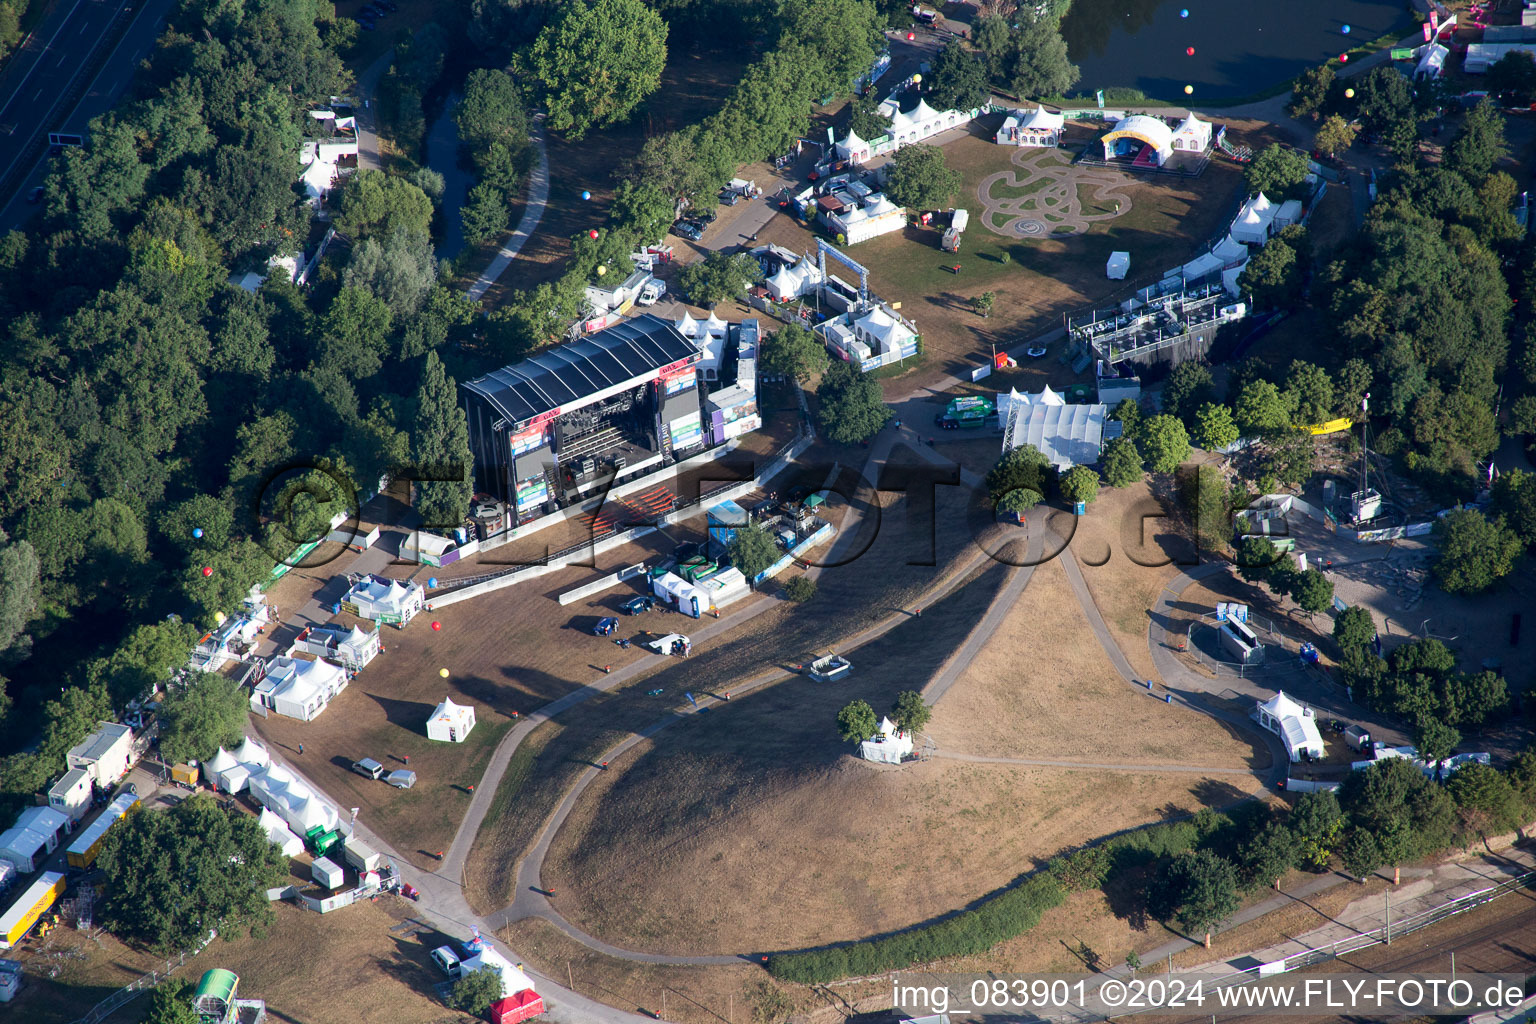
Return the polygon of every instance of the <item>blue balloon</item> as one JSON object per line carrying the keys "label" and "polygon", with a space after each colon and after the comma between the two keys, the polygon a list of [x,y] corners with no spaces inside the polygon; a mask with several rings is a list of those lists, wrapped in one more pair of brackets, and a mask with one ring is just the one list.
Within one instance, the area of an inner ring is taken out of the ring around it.
{"label": "blue balloon", "polygon": [[590,191],[583,190],[580,197],[584,200],[590,200],[591,196]]}
{"label": "blue balloon", "polygon": [[204,532],[202,528],[194,528],[192,532],[193,537],[199,539],[203,538]]}
{"label": "blue balloon", "polygon": [[1188,9],[1181,9],[1180,14],[1180,18],[1189,18],[1189,13]]}
{"label": "blue balloon", "polygon": [[427,582],[429,588],[436,588],[438,584],[438,581],[436,577],[430,577]]}
{"label": "blue balloon", "polygon": [[1342,26],[1342,32],[1345,34],[1349,34],[1351,30],[1351,26],[1347,24]]}

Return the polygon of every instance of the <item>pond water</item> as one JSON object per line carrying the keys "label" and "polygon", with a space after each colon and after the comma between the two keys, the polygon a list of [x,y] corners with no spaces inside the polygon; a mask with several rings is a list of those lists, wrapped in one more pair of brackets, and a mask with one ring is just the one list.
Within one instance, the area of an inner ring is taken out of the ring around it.
{"label": "pond water", "polygon": [[1403,37],[1414,27],[1405,0],[1075,0],[1061,26],[1072,59],[1083,73],[1073,93],[1084,94],[1107,87],[1135,87],[1151,98],[1183,103],[1186,83],[1194,89],[1187,102],[1198,108],[1202,99],[1230,99],[1259,93],[1353,46],[1369,42],[1391,31]]}

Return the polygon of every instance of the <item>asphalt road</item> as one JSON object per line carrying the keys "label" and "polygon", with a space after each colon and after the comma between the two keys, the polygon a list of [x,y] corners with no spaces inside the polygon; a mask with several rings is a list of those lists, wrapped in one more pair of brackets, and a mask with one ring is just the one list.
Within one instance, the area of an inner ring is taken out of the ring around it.
{"label": "asphalt road", "polygon": [[[52,130],[83,132],[90,120],[114,106],[124,93],[141,59],[150,51],[174,0],[65,0],[29,37],[0,80],[0,182],[14,182],[15,191],[0,198],[0,231],[21,226],[39,207],[26,203],[27,192],[44,182],[48,161],[45,148],[30,169],[22,161],[37,154],[32,144]],[[108,43],[119,14],[132,20],[77,103],[73,100],[97,50]]]}

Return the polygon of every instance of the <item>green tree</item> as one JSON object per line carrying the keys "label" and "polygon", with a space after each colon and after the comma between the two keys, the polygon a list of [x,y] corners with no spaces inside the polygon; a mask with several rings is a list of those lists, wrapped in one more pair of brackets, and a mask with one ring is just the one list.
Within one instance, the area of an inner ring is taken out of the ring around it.
{"label": "green tree", "polygon": [[1190,520],[1195,537],[1201,549],[1217,551],[1225,549],[1231,534],[1231,499],[1225,479],[1216,467],[1200,465],[1180,474],[1179,485],[1180,501]]}
{"label": "green tree", "polygon": [[1268,538],[1260,536],[1247,536],[1238,544],[1235,560],[1235,564],[1241,577],[1246,581],[1253,583],[1266,581],[1274,569],[1284,561],[1285,557]]}
{"label": "green tree", "polygon": [[1315,870],[1325,870],[1337,846],[1344,824],[1343,816],[1338,799],[1332,791],[1301,794],[1287,820],[1287,825],[1297,838],[1299,849],[1299,862]]}
{"label": "green tree", "polygon": [[1516,468],[1504,473],[1495,480],[1492,491],[1491,511],[1528,547],[1536,546],[1536,475]]}
{"label": "green tree", "polygon": [[998,14],[988,14],[976,19],[972,26],[972,41],[977,47],[981,55],[989,79],[1001,81],[1005,78],[1005,65],[1013,53],[1014,41],[1008,22]]}
{"label": "green tree", "polygon": [[1329,418],[1335,403],[1335,395],[1333,382],[1329,374],[1317,365],[1300,360],[1294,360],[1289,368],[1285,390],[1287,404],[1292,407],[1294,416],[1299,423],[1310,425],[1324,422]]}
{"label": "green tree", "polygon": [[1078,81],[1081,69],[1070,62],[1067,45],[1060,32],[1058,16],[1048,13],[1040,13],[1021,7],[1016,14],[1020,20],[1015,42],[1005,62],[1004,72],[1014,93],[1021,98],[1044,97],[1062,95]]}
{"label": "green tree", "polygon": [[194,624],[167,619],[136,626],[107,656],[92,663],[89,672],[91,679],[105,682],[114,704],[122,705],[133,699],[144,698],[167,683],[175,670],[185,664],[189,652],[196,642],[200,632]]}
{"label": "green tree", "polygon": [[1275,385],[1265,380],[1254,380],[1244,386],[1237,400],[1234,410],[1236,421],[1245,434],[1271,435],[1288,431],[1292,422],[1292,410],[1286,399]]}
{"label": "green tree", "polygon": [[1517,50],[1507,53],[1487,69],[1486,81],[1489,91],[1502,98],[1509,106],[1528,107],[1536,98],[1536,60],[1529,51]]}
{"label": "green tree", "polygon": [[815,581],[806,576],[797,576],[786,585],[785,589],[788,599],[797,603],[806,603],[813,599],[818,589]]}
{"label": "green tree", "polygon": [[459,211],[466,244],[477,245],[490,240],[506,230],[509,219],[509,211],[506,194],[490,182],[481,181],[469,189],[466,203]]}
{"label": "green tree", "polygon": [[1355,79],[1353,85],[1356,93],[1355,105],[1364,129],[1383,138],[1398,156],[1405,157],[1411,154],[1417,141],[1417,117],[1411,83],[1393,67],[1383,66]]}
{"label": "green tree", "polygon": [[1296,118],[1311,116],[1315,119],[1326,102],[1335,79],[1336,73],[1332,65],[1325,64],[1303,71],[1293,84],[1292,98],[1287,107],[1288,114]]}
{"label": "green tree", "polygon": [[896,203],[910,209],[933,209],[947,206],[950,198],[960,190],[962,182],[961,174],[947,167],[943,150],[936,146],[924,145],[909,145],[898,150],[892,160],[885,193]]}
{"label": "green tree", "polygon": [[855,444],[867,440],[883,428],[892,415],[884,401],[878,382],[853,365],[839,360],[833,362],[823,375],[817,393],[819,402],[818,423],[827,437],[836,444]]}
{"label": "green tree", "polygon": [[1172,859],[1165,868],[1160,880],[1162,905],[1187,932],[1205,934],[1205,943],[1209,948],[1212,931],[1235,913],[1241,904],[1238,890],[1236,869],[1233,864],[1208,849],[1183,852]]}
{"label": "green tree", "polygon": [[843,707],[836,717],[841,737],[846,741],[858,743],[868,739],[878,731],[878,723],[875,713],[868,703],[862,700],[854,700]]}
{"label": "green tree", "polygon": [[1334,593],[1334,584],[1320,570],[1309,568],[1298,575],[1291,593],[1292,597],[1303,610],[1314,614],[1331,607]]}
{"label": "green tree", "polygon": [[1434,532],[1439,544],[1439,555],[1432,569],[1442,588],[1452,594],[1472,594],[1485,590],[1511,571],[1523,548],[1520,539],[1500,520],[1489,520],[1479,510],[1461,509],[1445,514],[1435,523]]}
{"label": "green tree", "polygon": [[1307,154],[1276,142],[1257,152],[1245,171],[1245,180],[1249,193],[1264,193],[1276,202],[1289,197],[1293,190],[1302,183],[1308,172]]}
{"label": "green tree", "polygon": [[1475,185],[1487,177],[1495,164],[1507,154],[1504,132],[1504,118],[1492,101],[1486,97],[1467,114],[1460,129],[1445,149],[1445,163],[1447,168],[1458,173]]}
{"label": "green tree", "polygon": [[984,318],[990,318],[995,304],[996,293],[992,291],[987,291],[971,298],[970,303],[974,311]]}
{"label": "green tree", "polygon": [[1460,732],[1451,725],[1436,718],[1431,717],[1420,721],[1414,728],[1414,745],[1423,759],[1438,768],[1440,762],[1454,753],[1462,738]]}
{"label": "green tree", "polygon": [[969,110],[982,106],[990,97],[986,70],[959,39],[952,38],[932,60],[930,70],[924,75],[924,83],[931,105],[938,110]]}
{"label": "green tree", "polygon": [[1507,769],[1507,777],[1516,791],[1528,804],[1536,802],[1536,748],[1529,747],[1517,754]]}
{"label": "green tree", "polygon": [[1359,606],[1351,606],[1336,615],[1332,632],[1334,637],[1345,650],[1370,645],[1374,639],[1377,631],[1370,613],[1366,608]]}
{"label": "green tree", "polygon": [[397,231],[425,236],[429,233],[433,212],[431,201],[422,190],[402,177],[388,175],[381,171],[365,169],[344,180],[334,201],[335,209],[334,222],[338,231],[355,239],[374,234],[388,235]]}
{"label": "green tree", "polygon": [[251,814],[223,811],[211,797],[199,793],[164,810],[134,813],[107,834],[96,862],[107,880],[97,906],[101,921],[118,936],[148,944],[163,953],[193,949],[215,930],[228,941],[265,927],[274,917],[265,890],[281,885],[287,876],[286,864]]}
{"label": "green tree", "polygon": [[394,233],[381,240],[369,237],[355,247],[342,279],[344,287],[362,289],[382,301],[396,318],[416,313],[436,284],[436,262],[430,239],[425,236]]}
{"label": "green tree", "polygon": [[734,536],[726,548],[733,566],[740,570],[750,582],[774,564],[782,555],[772,535],[756,523],[736,529]]}
{"label": "green tree", "polygon": [[721,302],[743,295],[754,280],[761,276],[761,269],[752,257],[744,253],[728,254],[722,251],[715,251],[708,254],[704,260],[682,268],[677,277],[678,285],[693,303],[711,308]]}
{"label": "green tree", "polygon": [[847,130],[866,140],[876,139],[888,133],[891,127],[890,119],[880,112],[876,94],[872,91],[852,101],[849,108],[850,113]]}
{"label": "green tree", "polygon": [[1300,292],[1302,277],[1296,251],[1282,239],[1271,239],[1256,255],[1248,260],[1238,279],[1239,288],[1252,296],[1256,305],[1264,308],[1281,309],[1290,307]]}
{"label": "green tree", "polygon": [[759,373],[780,374],[803,383],[827,369],[829,358],[825,345],[813,334],[797,322],[789,322],[763,340],[759,356]]}
{"label": "green tree", "polygon": [[32,545],[26,540],[11,542],[5,531],[0,528],[0,659],[15,659],[25,655],[30,649],[31,639],[25,631],[36,610],[40,585],[40,562]]}
{"label": "green tree", "polygon": [[1345,872],[1363,881],[1371,874],[1386,863],[1386,858],[1373,832],[1364,827],[1354,827],[1349,830],[1340,851],[1342,864]]}
{"label": "green tree", "polygon": [[456,1008],[477,1017],[485,1015],[492,1004],[504,996],[501,971],[490,966],[463,973],[453,986],[453,1003]]}
{"label": "green tree", "polygon": [[455,527],[462,523],[467,513],[472,493],[472,463],[465,412],[457,403],[456,383],[445,372],[435,351],[427,355],[420,386],[415,397],[415,418],[411,441],[411,457],[428,475],[447,477],[443,479],[418,481],[415,485],[415,506],[426,526]]}
{"label": "green tree", "polygon": [[932,710],[918,691],[906,690],[898,694],[893,704],[891,717],[895,724],[903,731],[914,734],[924,728],[932,718]]}
{"label": "green tree", "polygon": [[1314,147],[1320,152],[1331,157],[1350,148],[1353,144],[1359,132],[1358,126],[1347,121],[1337,113],[1328,117],[1317,130],[1314,141]]}
{"label": "green tree", "polygon": [[1463,814],[1463,826],[1472,826],[1468,830],[1487,836],[1512,830],[1526,823],[1528,810],[1523,801],[1506,776],[1489,765],[1473,763],[1462,766],[1449,777],[1445,788]]}
{"label": "green tree", "polygon": [[1278,888],[1280,878],[1297,864],[1300,851],[1296,836],[1284,823],[1271,821],[1241,848],[1239,861],[1248,884],[1259,887],[1272,886]]}
{"label": "green tree", "polygon": [[1171,372],[1163,388],[1161,404],[1161,411],[1188,423],[1201,405],[1210,401],[1214,393],[1213,381],[1209,368],[1202,363],[1189,361],[1178,364]]}
{"label": "green tree", "polygon": [[167,977],[151,992],[149,1009],[143,1024],[200,1024],[200,1020],[192,1005],[194,989],[190,981],[181,978]]}
{"label": "green tree", "polygon": [[1122,437],[1110,441],[1104,448],[1102,461],[1105,480],[1111,487],[1122,488],[1139,482],[1143,477],[1142,461],[1134,443],[1128,438]]}
{"label": "green tree", "polygon": [[667,56],[667,26],[659,14],[638,0],[597,0],[564,5],[559,16],[538,35],[531,48],[514,56],[514,74],[535,84],[547,114],[546,125],[572,139],[580,139],[591,129],[623,121],[659,87]]}
{"label": "green tree", "polygon": [[1063,496],[1067,501],[1075,503],[1079,502],[1090,503],[1096,499],[1100,483],[1100,475],[1089,466],[1079,465],[1071,468],[1059,477],[1058,486]]}
{"label": "green tree", "polygon": [[1139,437],[1139,432],[1144,419],[1143,411],[1139,403],[1134,399],[1127,398],[1120,401],[1110,413],[1110,418],[1122,422],[1122,436],[1135,442]]}
{"label": "green tree", "polygon": [[1153,473],[1171,473],[1189,457],[1191,450],[1188,433],[1182,422],[1169,414],[1160,414],[1147,420],[1140,432],[1140,449]]}
{"label": "green tree", "polygon": [[524,145],[528,139],[528,119],[518,94],[517,86],[511,75],[498,68],[478,68],[471,71],[465,83],[462,99],[455,113],[459,139],[462,144],[473,149],[498,142],[513,147]]}
{"label": "green tree", "polygon": [[[1003,454],[985,478],[985,484],[990,498],[995,506],[1009,493],[1022,490],[1041,497],[1045,493],[1050,470],[1050,462],[1039,449],[1030,444],[1023,444]],[[1031,505],[1042,499],[1037,496]]]}
{"label": "green tree", "polygon": [[1241,436],[1229,406],[1206,401],[1195,413],[1195,423],[1191,438],[1195,444],[1208,451],[1220,450],[1236,442]]}
{"label": "green tree", "polygon": [[244,690],[231,679],[208,673],[196,673],[172,690],[161,704],[161,750],[164,757],[173,762],[210,759],[220,747],[233,748],[243,738],[249,707]]}

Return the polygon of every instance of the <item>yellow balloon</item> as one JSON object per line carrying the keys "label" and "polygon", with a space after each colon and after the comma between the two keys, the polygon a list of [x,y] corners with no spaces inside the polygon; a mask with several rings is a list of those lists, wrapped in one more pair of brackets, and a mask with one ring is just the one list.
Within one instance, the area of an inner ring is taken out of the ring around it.
{"label": "yellow balloon", "polygon": [[225,613],[221,611],[215,613],[215,620],[217,624],[221,624],[225,622],[227,617]]}
{"label": "yellow balloon", "polygon": [[600,277],[606,275],[607,271],[607,267],[605,265],[601,265],[597,267],[597,273]]}
{"label": "yellow balloon", "polygon": [[1183,88],[1186,95],[1192,94],[1193,90],[1192,85],[1187,85]]}
{"label": "yellow balloon", "polygon": [[1349,88],[1345,90],[1345,96],[1352,99],[1355,95],[1355,90]]}
{"label": "yellow balloon", "polygon": [[911,81],[915,84],[921,83],[922,79],[922,74],[914,74]]}
{"label": "yellow balloon", "polygon": [[440,669],[440,676],[443,678],[448,678],[450,674],[449,670],[446,668]]}

